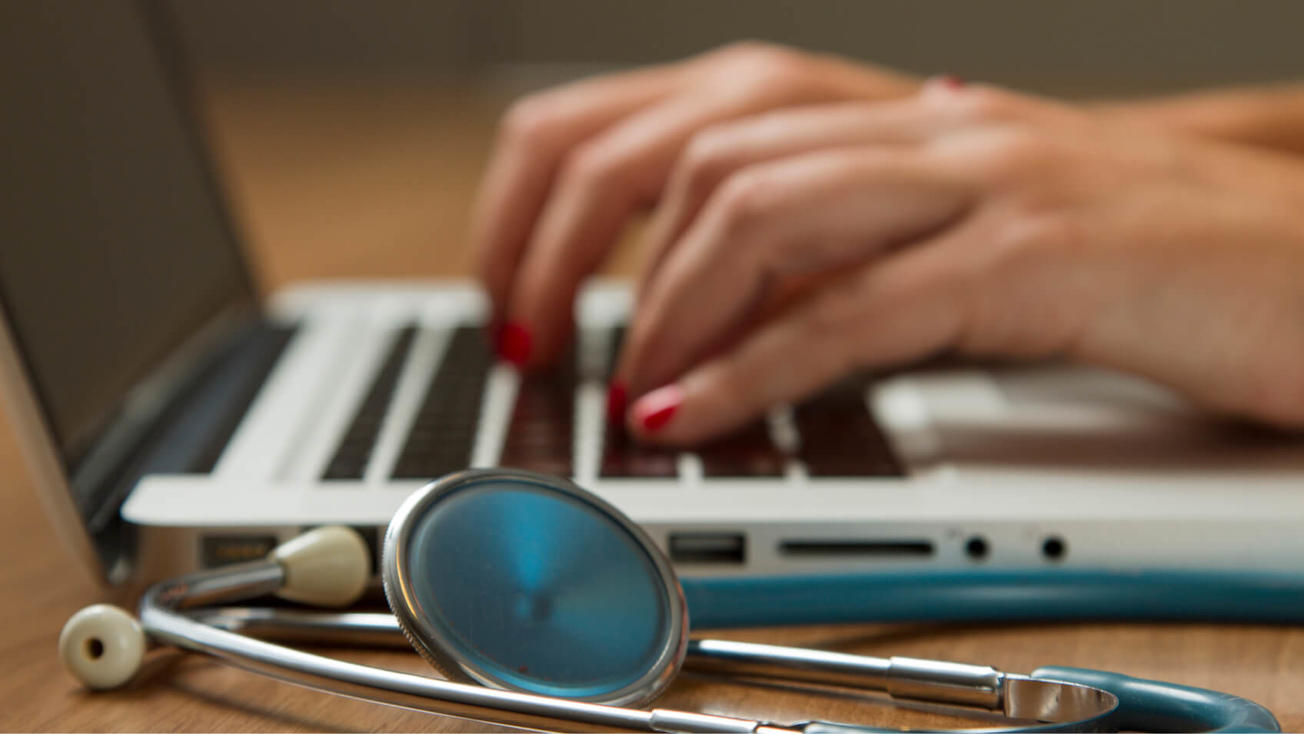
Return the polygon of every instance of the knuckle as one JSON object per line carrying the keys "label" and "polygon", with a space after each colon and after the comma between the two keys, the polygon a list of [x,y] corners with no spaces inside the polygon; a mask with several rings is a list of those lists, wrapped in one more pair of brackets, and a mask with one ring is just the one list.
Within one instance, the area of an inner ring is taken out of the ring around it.
{"label": "knuckle", "polygon": [[1010,129],[988,138],[982,157],[982,164],[987,173],[999,181],[1022,180],[1045,168],[1055,155],[1053,147],[1045,137],[1025,129]]}
{"label": "knuckle", "polygon": [[748,92],[783,90],[807,84],[809,80],[807,57],[800,53],[783,47],[757,42],[747,42],[724,48],[718,58],[718,81],[730,89]]}
{"label": "knuckle", "polygon": [[734,158],[728,136],[724,134],[722,129],[711,128],[694,135],[686,148],[679,164],[679,176],[691,192],[700,192],[712,189],[722,181],[734,167]]}
{"label": "knuckle", "polygon": [[778,202],[782,192],[768,176],[749,171],[744,171],[728,177],[721,185],[713,200],[727,234],[744,237],[754,232]]}
{"label": "knuckle", "polygon": [[500,125],[500,135],[509,142],[532,146],[548,145],[555,136],[559,123],[555,108],[546,95],[538,94],[522,98],[512,103],[503,116]]}
{"label": "knuckle", "polygon": [[578,146],[567,155],[562,165],[559,179],[562,186],[592,192],[601,191],[620,186],[623,182],[624,174],[620,159],[609,152],[605,147],[591,143],[586,143]]}
{"label": "knuckle", "polygon": [[982,86],[977,86],[950,97],[960,108],[963,115],[969,119],[993,122],[1010,121],[1018,118],[1023,114],[1025,106],[1021,97],[1010,92],[997,88]]}
{"label": "knuckle", "polygon": [[731,63],[751,63],[761,60],[768,60],[778,57],[785,57],[795,55],[792,51],[776,44],[752,39],[744,39],[724,45],[711,54],[714,59]]}

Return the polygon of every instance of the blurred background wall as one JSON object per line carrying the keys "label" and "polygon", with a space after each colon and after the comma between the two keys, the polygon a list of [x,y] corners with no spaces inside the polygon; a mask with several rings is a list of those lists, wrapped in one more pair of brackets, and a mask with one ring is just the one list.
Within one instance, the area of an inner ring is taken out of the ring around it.
{"label": "blurred background wall", "polygon": [[[499,113],[514,95],[527,89],[622,66],[679,58],[739,39],[761,39],[842,54],[924,74],[949,73],[1034,91],[1072,95],[1123,95],[1222,84],[1304,78],[1304,2],[1285,0],[988,0],[749,0],[156,0],[173,6],[184,44],[196,65],[213,148],[231,201],[265,284],[320,277],[461,275],[471,271],[472,255],[466,241],[475,182],[481,175]],[[638,260],[636,225],[608,264],[612,271],[629,272]]]}
{"label": "blurred background wall", "polygon": [[1044,0],[802,0],[668,0],[664,1],[604,0],[175,0],[187,40],[203,72],[225,76],[505,79],[532,85],[606,68],[676,58],[736,39],[761,39],[834,52],[927,74],[945,72],[1037,91],[1080,94],[1145,92],[1214,84],[1304,77],[1304,3],[1290,0],[1102,0],[1071,2]]}

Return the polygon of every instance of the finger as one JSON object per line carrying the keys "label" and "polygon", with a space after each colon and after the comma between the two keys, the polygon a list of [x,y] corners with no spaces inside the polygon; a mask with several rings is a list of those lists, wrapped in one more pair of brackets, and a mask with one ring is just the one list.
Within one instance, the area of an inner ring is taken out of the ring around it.
{"label": "finger", "polygon": [[597,267],[634,209],[651,201],[661,191],[678,154],[694,132],[722,120],[802,99],[801,92],[780,88],[768,89],[757,86],[737,95],[685,94],[641,111],[616,124],[572,152],[563,166],[519,264],[507,312],[510,322],[529,335],[530,353],[525,361],[533,365],[548,361],[565,339],[576,292],[583,278]]}
{"label": "finger", "polygon": [[630,408],[628,427],[640,440],[685,446],[716,436],[756,419],[774,405],[796,402],[843,376],[864,368],[910,361],[937,352],[956,342],[966,327],[964,273],[955,266],[948,241],[963,237],[951,235],[862,268],[836,287],[825,289],[785,314],[759,327],[731,350],[698,366],[676,381],[642,397]]}
{"label": "finger", "polygon": [[504,119],[475,204],[471,239],[477,255],[479,271],[497,317],[504,315],[513,277],[523,249],[546,200],[548,189],[560,163],[574,146],[630,114],[671,94],[679,83],[682,65],[672,65],[573,83],[518,102]]}
{"label": "finger", "polygon": [[887,250],[936,233],[958,222],[971,204],[972,190],[936,160],[918,152],[876,148],[823,151],[745,169],[720,189],[666,261],[637,311],[616,374],[632,395],[671,380],[714,348],[726,343],[771,285],[794,274],[835,271],[869,261]]}
{"label": "finger", "polygon": [[648,257],[640,279],[639,292],[644,292],[672,244],[677,241],[719,184],[740,169],[768,161],[822,149],[873,144],[914,144],[928,139],[941,127],[953,124],[914,98],[880,103],[853,102],[783,110],[714,126],[696,134],[673,168],[665,192],[648,227]]}

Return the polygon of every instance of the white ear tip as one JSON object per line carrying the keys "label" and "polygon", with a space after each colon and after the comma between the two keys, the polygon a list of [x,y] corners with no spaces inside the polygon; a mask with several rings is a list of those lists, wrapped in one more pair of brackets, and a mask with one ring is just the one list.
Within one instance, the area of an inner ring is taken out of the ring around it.
{"label": "white ear tip", "polygon": [[99,690],[115,688],[128,682],[140,668],[146,649],[146,635],[137,620],[126,611],[108,604],[96,604],[82,609],[71,617],[64,626],[59,639],[59,652],[65,668],[88,688]]}
{"label": "white ear tip", "polygon": [[321,606],[346,606],[356,601],[365,590],[370,576],[370,553],[364,540],[355,530],[341,526],[326,526],[311,531],[283,544],[272,552],[271,557],[280,563],[285,571],[285,582],[277,595],[290,600]]}

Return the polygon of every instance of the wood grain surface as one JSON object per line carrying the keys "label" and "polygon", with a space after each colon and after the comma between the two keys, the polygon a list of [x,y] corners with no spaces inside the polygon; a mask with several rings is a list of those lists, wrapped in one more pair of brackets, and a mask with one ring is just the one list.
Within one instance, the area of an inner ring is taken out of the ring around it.
{"label": "wood grain surface", "polygon": [[[472,262],[464,237],[471,198],[502,101],[473,91],[413,85],[276,83],[230,80],[210,84],[204,105],[217,158],[264,287],[269,290],[292,280],[329,277],[412,277],[466,275]],[[200,657],[165,650],[152,653],[141,676],[122,692],[92,694],[80,688],[58,665],[55,644],[61,624],[80,606],[103,598],[131,604],[127,594],[94,588],[51,532],[7,421],[0,425],[0,480],[5,504],[0,516],[0,692],[0,729],[36,731],[422,731],[486,730],[486,725],[376,706],[317,693],[244,673]],[[934,657],[986,664],[1021,673],[1049,664],[1099,668],[1232,692],[1268,705],[1288,730],[1304,730],[1304,632],[1295,628],[1237,625],[1065,624],[1061,625],[861,625],[748,630],[723,636],[868,654]],[[917,727],[967,723],[941,714],[893,708],[876,696],[818,695],[759,682],[738,684],[685,673],[657,705],[786,721],[814,718]],[[329,651],[347,658],[417,672],[429,672],[416,656],[392,651]],[[626,247],[609,268],[628,273],[634,260]]]}

